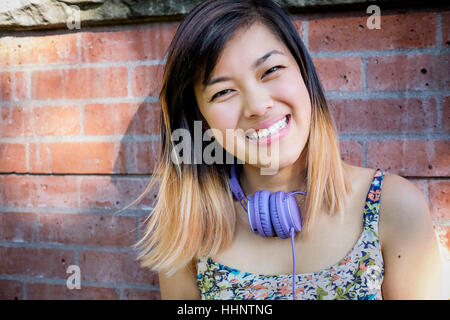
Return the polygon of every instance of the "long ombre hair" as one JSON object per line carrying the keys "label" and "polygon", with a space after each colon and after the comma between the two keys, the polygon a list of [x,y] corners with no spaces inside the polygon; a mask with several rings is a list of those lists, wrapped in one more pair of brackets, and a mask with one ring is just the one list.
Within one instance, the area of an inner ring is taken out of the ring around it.
{"label": "long ombre hair", "polygon": [[[173,155],[174,146],[171,133],[177,129],[187,129],[191,134],[190,146],[194,146],[194,121],[206,122],[200,113],[194,93],[194,84],[198,81],[207,82],[221,52],[227,42],[238,29],[249,27],[256,22],[262,22],[286,45],[297,62],[311,99],[312,111],[310,134],[305,149],[307,182],[306,213],[303,217],[302,234],[307,234],[315,218],[321,210],[331,213],[342,212],[345,205],[345,196],[350,190],[340,155],[337,133],[330,111],[312,61],[288,15],[275,2],[268,0],[207,0],[195,7],[182,21],[168,49],[162,85],[159,97],[162,106],[161,119],[161,153],[150,182],[142,194],[122,211],[139,201],[154,185],[159,184],[157,196],[152,211],[145,221],[145,231],[143,237],[134,245],[139,251],[138,258],[141,262],[141,266],[170,275],[202,256],[207,255],[212,256],[229,245],[234,237],[236,215],[232,193],[228,184],[230,165],[228,161],[208,165],[197,159],[194,151],[189,155],[190,163],[174,163]],[[223,148],[224,154],[229,155]]]}

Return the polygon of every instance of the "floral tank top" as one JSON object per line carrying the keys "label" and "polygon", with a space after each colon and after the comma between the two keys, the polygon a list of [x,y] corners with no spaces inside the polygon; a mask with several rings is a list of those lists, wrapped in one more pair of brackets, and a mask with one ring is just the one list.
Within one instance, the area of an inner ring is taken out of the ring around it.
{"label": "floral tank top", "polygon": [[[364,221],[364,227],[360,237],[354,246],[346,256],[336,264],[326,269],[317,272],[300,274],[295,274],[296,299],[303,300],[318,300],[322,299],[331,300],[367,300],[371,299],[382,300],[381,286],[384,275],[384,264],[378,234],[378,226],[381,186],[384,173],[381,169],[377,169],[369,189],[363,211]],[[214,261],[208,257],[200,257],[197,264],[197,283],[203,300],[217,299],[222,300],[245,299],[272,300],[293,299],[292,274],[280,275],[266,275],[250,273],[232,268]]]}

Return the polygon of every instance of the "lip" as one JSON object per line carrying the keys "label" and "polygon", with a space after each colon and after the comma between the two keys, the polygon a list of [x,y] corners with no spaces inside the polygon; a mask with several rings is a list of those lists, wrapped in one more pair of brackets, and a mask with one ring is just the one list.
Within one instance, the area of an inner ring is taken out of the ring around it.
{"label": "lip", "polygon": [[251,143],[261,145],[268,145],[284,137],[288,132],[290,128],[291,122],[291,115],[287,115],[288,117],[288,121],[287,126],[282,129],[273,135],[271,135],[260,140],[250,140],[250,139],[246,137],[245,139]]}
{"label": "lip", "polygon": [[274,118],[264,121],[263,121],[251,128],[247,129],[247,131],[251,130],[252,129],[257,130],[266,129],[270,127],[272,125],[285,117],[286,117],[287,113],[282,116],[274,117]]}

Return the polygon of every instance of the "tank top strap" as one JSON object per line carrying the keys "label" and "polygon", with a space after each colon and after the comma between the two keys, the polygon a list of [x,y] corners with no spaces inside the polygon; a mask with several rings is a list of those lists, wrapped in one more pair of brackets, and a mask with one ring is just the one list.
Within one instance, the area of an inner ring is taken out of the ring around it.
{"label": "tank top strap", "polygon": [[375,173],[368,192],[366,199],[364,210],[364,228],[365,230],[374,232],[378,238],[378,230],[379,212],[381,193],[382,182],[385,172],[378,168]]}

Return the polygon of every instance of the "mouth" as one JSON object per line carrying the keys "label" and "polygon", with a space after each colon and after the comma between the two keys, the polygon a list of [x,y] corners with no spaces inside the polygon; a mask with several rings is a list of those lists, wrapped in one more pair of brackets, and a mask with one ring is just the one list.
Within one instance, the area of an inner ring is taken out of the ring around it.
{"label": "mouth", "polygon": [[289,128],[291,115],[289,114],[285,116],[285,117],[266,129],[256,130],[258,131],[251,130],[251,133],[246,133],[245,135],[248,140],[255,143],[262,144],[266,144],[272,142],[276,138],[280,138],[286,134]]}

